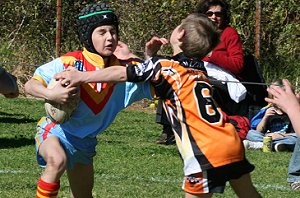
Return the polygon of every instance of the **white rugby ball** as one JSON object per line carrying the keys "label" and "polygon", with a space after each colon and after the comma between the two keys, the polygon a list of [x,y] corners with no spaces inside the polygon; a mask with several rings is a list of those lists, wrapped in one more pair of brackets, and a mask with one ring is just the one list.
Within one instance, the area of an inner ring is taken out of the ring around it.
{"label": "white rugby ball", "polygon": [[[71,116],[74,111],[77,107],[79,102],[79,94],[77,94],[73,101],[66,104],[59,104],[52,101],[45,100],[45,104],[44,105],[46,113],[53,122],[57,124],[61,124],[67,121]],[[57,81],[54,79],[52,79],[49,83],[47,87],[48,89],[52,89],[55,85],[59,83],[59,81]]]}

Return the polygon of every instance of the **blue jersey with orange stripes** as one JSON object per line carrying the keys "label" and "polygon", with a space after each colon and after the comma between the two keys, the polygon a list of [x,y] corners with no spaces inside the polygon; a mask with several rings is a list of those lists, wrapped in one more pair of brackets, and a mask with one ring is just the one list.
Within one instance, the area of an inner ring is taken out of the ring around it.
{"label": "blue jersey with orange stripes", "polygon": [[[73,113],[70,119],[64,123],[60,125],[63,131],[72,134],[72,135],[80,138],[89,137],[94,137],[105,130],[114,120],[118,112],[127,107],[134,102],[146,98],[152,98],[150,86],[148,82],[134,83],[127,82],[125,83],[119,83],[115,84],[111,83],[94,83],[82,84],[80,87],[80,99],[81,99],[77,108]],[[94,71],[105,67],[104,62],[101,56],[91,53],[86,50],[69,53],[37,68],[34,74],[33,78],[42,82],[45,86],[48,84],[55,74],[64,70],[68,67],[73,66],[83,72],[88,71]],[[120,63],[113,55],[110,58],[109,66],[120,65]]]}

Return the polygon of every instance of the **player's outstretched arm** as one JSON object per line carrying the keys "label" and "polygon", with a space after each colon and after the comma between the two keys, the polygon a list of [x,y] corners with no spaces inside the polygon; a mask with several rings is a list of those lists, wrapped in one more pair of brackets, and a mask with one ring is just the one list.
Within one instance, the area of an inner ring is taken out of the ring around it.
{"label": "player's outstretched arm", "polygon": [[61,83],[64,84],[68,84],[68,88],[70,86],[76,86],[82,84],[80,83],[101,82],[123,82],[127,80],[126,67],[122,66],[110,66],[110,67],[103,69],[95,71],[85,72],[81,72],[74,68],[69,68],[66,70],[55,75],[54,78],[58,80],[61,79]]}

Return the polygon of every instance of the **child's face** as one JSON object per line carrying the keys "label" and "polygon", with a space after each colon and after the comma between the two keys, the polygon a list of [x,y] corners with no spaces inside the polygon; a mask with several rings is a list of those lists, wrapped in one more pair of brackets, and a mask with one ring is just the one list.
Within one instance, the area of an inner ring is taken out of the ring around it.
{"label": "child's face", "polygon": [[100,26],[94,29],[93,33],[92,34],[92,40],[95,50],[102,56],[111,56],[115,50],[118,42],[117,31],[115,27],[111,25],[103,25],[105,26]]}

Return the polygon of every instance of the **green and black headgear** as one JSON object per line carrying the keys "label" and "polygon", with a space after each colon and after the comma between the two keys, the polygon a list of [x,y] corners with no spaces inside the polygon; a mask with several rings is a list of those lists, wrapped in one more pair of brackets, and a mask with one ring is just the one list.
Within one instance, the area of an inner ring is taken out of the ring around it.
{"label": "green and black headgear", "polygon": [[82,42],[87,50],[94,53],[98,53],[97,52],[94,47],[92,41],[92,34],[94,29],[100,26],[105,25],[114,25],[116,28],[118,34],[118,18],[111,9],[109,5],[105,3],[101,3],[99,4],[95,4],[89,5],[81,10],[78,16],[77,23],[78,33],[80,41]]}

